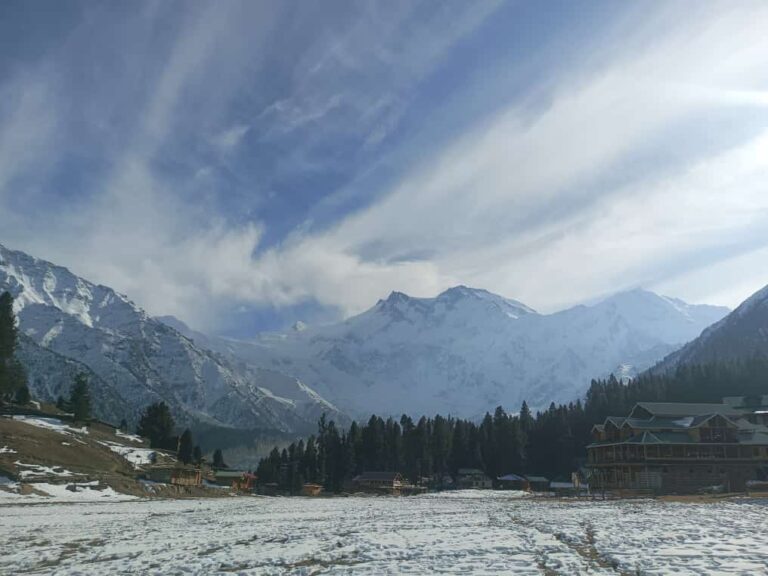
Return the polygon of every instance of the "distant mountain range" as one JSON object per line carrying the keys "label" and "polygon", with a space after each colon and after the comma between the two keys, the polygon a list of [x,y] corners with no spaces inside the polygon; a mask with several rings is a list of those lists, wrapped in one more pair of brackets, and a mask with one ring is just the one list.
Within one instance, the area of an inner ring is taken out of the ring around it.
{"label": "distant mountain range", "polygon": [[757,357],[768,358],[768,285],[749,298],[730,314],[704,331],[700,336],[667,357],[654,368],[655,372],[670,370],[680,365],[698,365],[751,359]]}
{"label": "distant mountain range", "polygon": [[219,355],[200,347],[171,327],[149,316],[126,297],[105,286],[96,285],[74,275],[67,269],[0,246],[0,291],[9,290],[15,299],[15,308],[22,333],[19,356],[27,370],[33,394],[44,400],[55,400],[58,395],[66,395],[76,372],[89,373],[97,414],[116,423],[123,417],[135,423],[141,411],[150,403],[162,400],[169,404],[179,424],[217,426],[291,433],[303,433],[314,429],[317,418],[324,412],[344,419],[335,407],[297,380],[279,372],[230,363]]}
{"label": "distant mountain range", "polygon": [[291,374],[354,417],[364,417],[371,413],[416,415],[440,413],[472,418],[501,405],[514,412],[525,398],[532,407],[546,407],[552,402],[575,400],[583,394],[592,379],[614,373],[628,378],[651,366],[728,313],[726,308],[702,305],[696,306],[641,290],[618,294],[592,306],[579,306],[553,314],[539,314],[526,305],[482,290],[458,285],[433,298],[415,298],[396,291],[364,313],[337,324],[319,327],[303,326],[285,333],[264,334],[250,343],[195,334],[178,321],[165,319],[200,345],[215,350],[226,357]]}
{"label": "distant mountain range", "polygon": [[0,246],[0,288],[14,294],[22,334],[19,355],[29,374],[33,393],[48,401],[67,393],[75,372],[89,373],[98,414],[115,422],[124,417],[134,422],[147,403],[165,400],[182,424],[300,435],[314,429],[316,420],[323,412],[337,420],[376,414],[449,414],[472,418],[501,405],[514,412],[525,398],[533,408],[581,397],[592,379],[614,373],[627,378],[649,368],[729,313],[722,307],[689,304],[642,290],[620,293],[592,306],[578,306],[553,314],[539,314],[526,305],[482,290],[458,285],[433,298],[415,298],[396,291],[364,313],[330,326],[306,326],[300,323],[286,333],[266,333],[249,342],[196,333],[173,317],[153,318],[113,289],[88,282],[61,267]]}

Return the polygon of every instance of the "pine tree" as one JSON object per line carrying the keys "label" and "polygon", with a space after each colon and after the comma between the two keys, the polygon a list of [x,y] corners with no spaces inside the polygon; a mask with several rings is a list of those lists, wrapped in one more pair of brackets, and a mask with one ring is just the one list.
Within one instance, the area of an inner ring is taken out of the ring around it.
{"label": "pine tree", "polygon": [[69,405],[76,421],[85,421],[91,419],[91,401],[87,375],[80,373],[76,375],[71,391]]}
{"label": "pine tree", "polygon": [[221,469],[228,468],[224,461],[223,454],[221,449],[218,448],[214,450],[213,457],[212,467],[216,469]]}
{"label": "pine tree", "polygon": [[24,384],[16,389],[15,398],[15,402],[20,405],[25,405],[29,403],[31,399],[29,389],[26,384]]}
{"label": "pine tree", "polygon": [[15,352],[17,340],[17,329],[15,316],[13,310],[13,299],[10,293],[6,291],[0,295],[0,361],[7,361],[11,359]]}
{"label": "pine tree", "polygon": [[178,445],[177,456],[178,459],[185,464],[191,463],[193,458],[193,444],[191,431],[189,429],[185,429],[179,439]]}
{"label": "pine tree", "polygon": [[0,295],[0,401],[12,399],[19,388],[27,386],[26,374],[22,366],[15,357],[18,333],[15,316],[13,310],[13,298],[7,290]]}
{"label": "pine tree", "polygon": [[175,426],[174,420],[167,405],[163,402],[158,402],[147,407],[140,419],[137,431],[138,435],[149,438],[151,448],[172,449],[176,447],[173,442],[173,430]]}
{"label": "pine tree", "polygon": [[193,452],[193,462],[197,464],[201,464],[203,459],[202,451],[199,445],[195,445]]}

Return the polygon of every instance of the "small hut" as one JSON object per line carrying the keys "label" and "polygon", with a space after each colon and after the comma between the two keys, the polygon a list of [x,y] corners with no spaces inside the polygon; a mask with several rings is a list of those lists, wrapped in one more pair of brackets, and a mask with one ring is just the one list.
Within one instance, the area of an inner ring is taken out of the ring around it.
{"label": "small hut", "polygon": [[499,488],[505,490],[530,491],[530,483],[525,477],[512,473],[498,477],[497,480]]}
{"label": "small hut", "polygon": [[530,486],[530,490],[534,492],[548,492],[550,487],[550,481],[546,477],[534,475],[527,475],[525,477],[528,482]]}
{"label": "small hut", "polygon": [[320,495],[323,489],[323,485],[312,483],[305,483],[302,487],[302,492],[301,492],[303,496],[308,496],[312,497]]}

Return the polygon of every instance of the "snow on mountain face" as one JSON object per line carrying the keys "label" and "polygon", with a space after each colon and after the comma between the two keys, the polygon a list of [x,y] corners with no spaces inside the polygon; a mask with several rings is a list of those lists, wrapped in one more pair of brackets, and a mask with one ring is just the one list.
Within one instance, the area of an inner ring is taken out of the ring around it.
{"label": "snow on mountain face", "polygon": [[360,416],[373,412],[385,414],[432,414],[438,412],[471,417],[500,405],[515,411],[525,398],[534,407],[544,407],[553,401],[570,401],[584,393],[591,379],[618,372],[625,378],[636,374],[700,333],[708,325],[726,315],[727,309],[708,306],[695,306],[640,290],[619,294],[593,306],[578,306],[556,314],[542,315],[520,303],[483,291],[460,286],[449,290],[434,298],[413,298],[396,291],[364,313],[339,324],[283,334],[265,334],[253,342],[222,341],[212,344],[217,350],[294,375],[340,407]]}
{"label": "snow on mountain face", "polygon": [[768,358],[768,285],[749,298],[730,314],[704,331],[701,336],[666,358],[652,370],[656,372],[668,370],[684,364],[691,365],[750,359],[756,357]]}
{"label": "snow on mountain face", "polygon": [[56,395],[67,393],[74,372],[84,368],[90,371],[96,410],[100,416],[113,420],[124,417],[133,422],[146,405],[159,400],[167,401],[181,423],[203,422],[208,424],[287,432],[311,429],[320,412],[334,413],[336,409],[303,384],[278,372],[233,366],[213,353],[200,348],[176,330],[150,317],[125,297],[104,286],[95,285],[74,275],[66,269],[0,246],[0,290],[7,290],[15,297],[15,309],[23,335],[20,356],[27,369],[33,393],[46,400],[55,400]]}

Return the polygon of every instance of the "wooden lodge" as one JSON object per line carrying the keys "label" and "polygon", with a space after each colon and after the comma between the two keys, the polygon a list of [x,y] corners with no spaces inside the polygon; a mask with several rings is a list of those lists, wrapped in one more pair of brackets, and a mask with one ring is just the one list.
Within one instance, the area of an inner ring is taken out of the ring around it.
{"label": "wooden lodge", "polygon": [[587,448],[592,490],[638,490],[662,493],[691,493],[705,490],[744,491],[749,482],[768,480],[768,396],[755,398],[735,397],[727,398],[721,403],[637,403],[627,417],[607,417],[604,423],[593,427],[593,442]]}
{"label": "wooden lodge", "polygon": [[251,492],[255,489],[257,476],[247,471],[225,470],[216,469],[211,472],[210,482],[219,486],[228,486],[233,490],[239,492]]}
{"label": "wooden lodge", "polygon": [[530,491],[537,492],[549,492],[550,488],[550,480],[544,476],[534,475],[526,475],[525,477],[530,487]]}
{"label": "wooden lodge", "polygon": [[493,480],[485,474],[482,470],[471,468],[462,468],[458,470],[457,479],[457,484],[459,488],[466,489],[493,489]]}
{"label": "wooden lodge", "polygon": [[192,468],[168,466],[151,466],[145,474],[148,479],[155,482],[163,483],[180,486],[198,487],[202,485],[202,471],[198,468]]}
{"label": "wooden lodge", "polygon": [[505,490],[530,491],[530,483],[525,477],[512,473],[497,477],[497,484],[500,489]]}
{"label": "wooden lodge", "polygon": [[353,486],[355,490],[366,492],[387,494],[400,495],[403,484],[403,479],[401,474],[396,472],[364,472],[353,479]]}
{"label": "wooden lodge", "polygon": [[313,483],[305,483],[302,487],[302,492],[301,492],[303,496],[309,496],[313,497],[318,496],[322,493],[323,487],[322,485]]}

